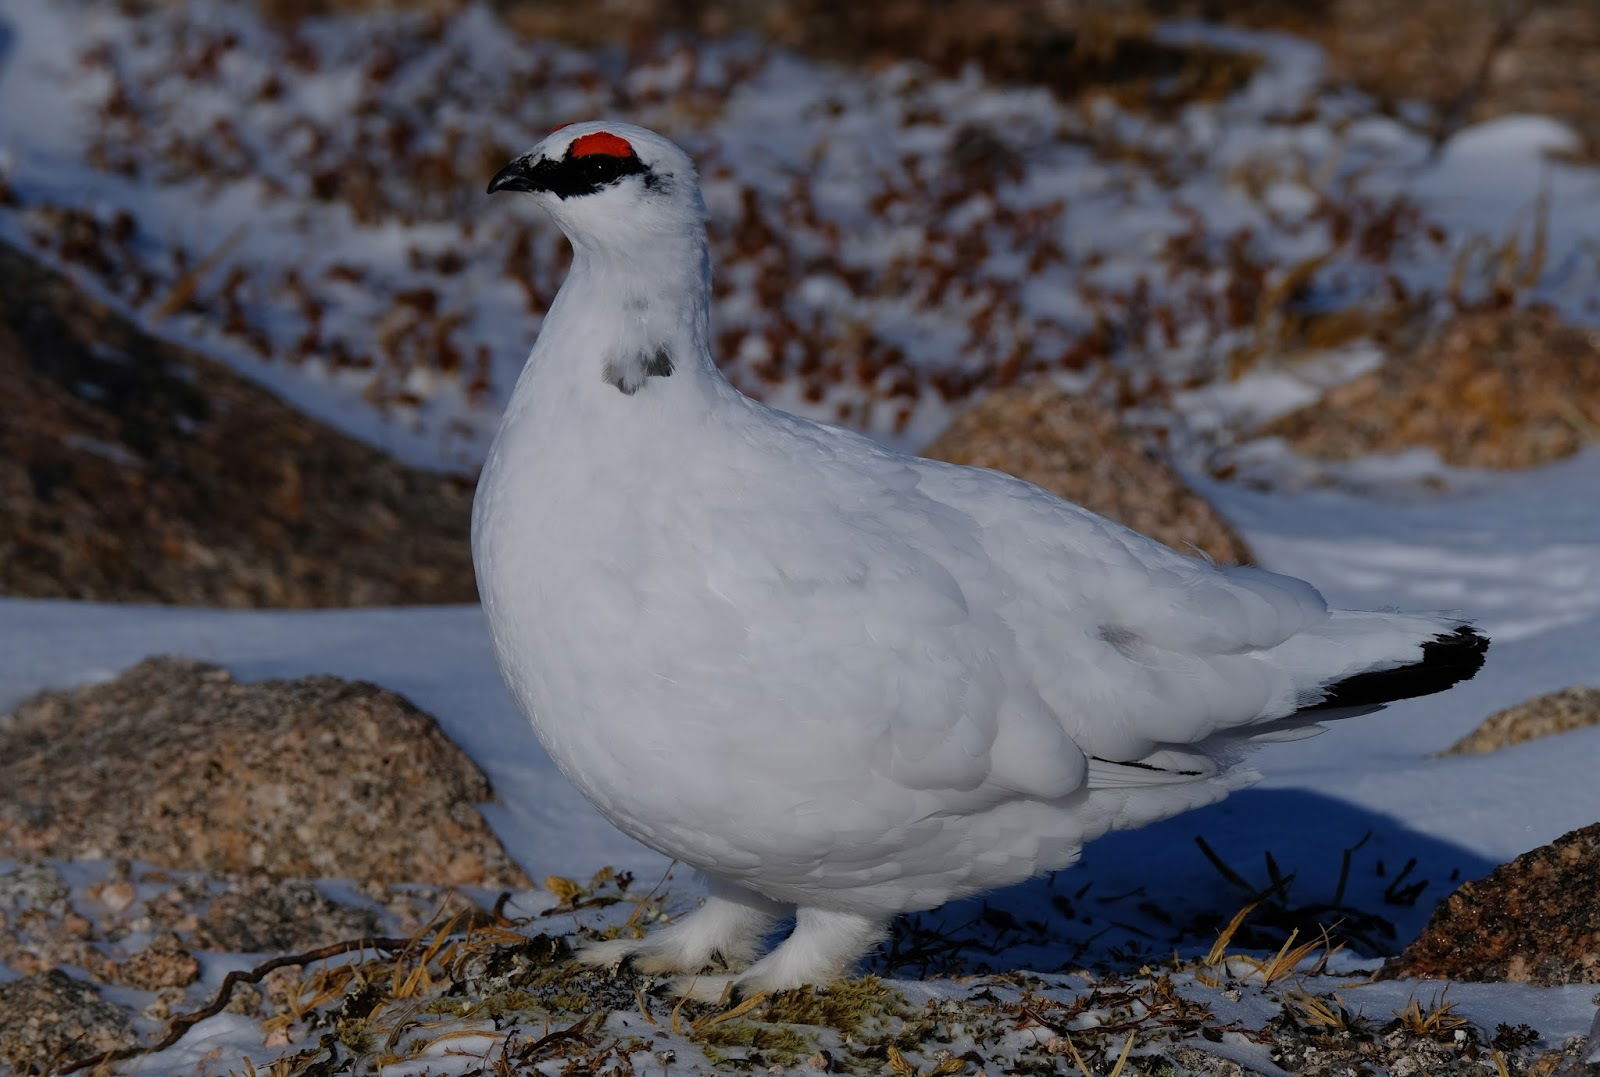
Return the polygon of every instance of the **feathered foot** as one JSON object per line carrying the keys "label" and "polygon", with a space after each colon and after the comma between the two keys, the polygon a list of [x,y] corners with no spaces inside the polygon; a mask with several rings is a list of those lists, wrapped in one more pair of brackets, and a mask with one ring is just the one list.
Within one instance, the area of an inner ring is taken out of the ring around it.
{"label": "feathered foot", "polygon": [[847,974],[858,959],[881,938],[884,928],[883,921],[856,914],[802,907],[798,911],[795,929],[781,945],[738,975],[686,976],[672,982],[670,989],[674,994],[707,1003],[735,1003],[759,993],[793,989],[810,984],[824,985]]}
{"label": "feathered foot", "polygon": [[711,893],[702,907],[641,939],[621,939],[583,944],[575,954],[577,961],[597,967],[628,967],[650,976],[697,972],[714,965],[726,968],[740,968],[753,958],[763,936],[784,911],[781,906],[748,892],[722,884],[711,884]]}

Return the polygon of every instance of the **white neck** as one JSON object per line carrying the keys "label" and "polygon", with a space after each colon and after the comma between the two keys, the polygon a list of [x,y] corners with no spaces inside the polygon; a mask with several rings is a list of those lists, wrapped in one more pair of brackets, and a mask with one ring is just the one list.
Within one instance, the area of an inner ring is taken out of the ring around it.
{"label": "white neck", "polygon": [[[718,396],[731,389],[711,358],[709,335],[709,258],[703,226],[639,236],[625,248],[591,241],[574,241],[574,262],[550,309],[512,401],[530,393],[560,392],[560,387],[605,401],[640,403],[665,395],[679,397],[693,387],[700,396]],[[664,362],[671,362],[671,374],[661,374]]]}

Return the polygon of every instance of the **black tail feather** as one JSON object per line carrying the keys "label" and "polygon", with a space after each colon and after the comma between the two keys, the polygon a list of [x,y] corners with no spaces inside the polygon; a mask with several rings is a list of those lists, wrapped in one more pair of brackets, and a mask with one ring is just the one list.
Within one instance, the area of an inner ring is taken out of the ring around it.
{"label": "black tail feather", "polygon": [[1369,707],[1443,691],[1474,676],[1483,665],[1490,640],[1469,625],[1461,625],[1452,633],[1442,634],[1423,644],[1423,659],[1418,663],[1393,669],[1359,674],[1331,685],[1322,701],[1299,712],[1304,713],[1352,707]]}

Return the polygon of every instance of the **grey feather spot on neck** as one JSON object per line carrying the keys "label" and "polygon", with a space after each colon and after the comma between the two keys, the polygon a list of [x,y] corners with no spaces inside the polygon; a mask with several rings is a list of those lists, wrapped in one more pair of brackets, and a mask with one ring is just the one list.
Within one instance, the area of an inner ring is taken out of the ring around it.
{"label": "grey feather spot on neck", "polygon": [[603,368],[603,380],[629,397],[639,391],[649,377],[669,377],[675,369],[670,354],[665,347],[657,347],[652,351],[640,351],[624,359],[613,358],[607,360]]}
{"label": "grey feather spot on neck", "polygon": [[664,347],[658,347],[647,361],[644,368],[646,375],[652,377],[670,377],[674,370],[674,366],[669,354]]}

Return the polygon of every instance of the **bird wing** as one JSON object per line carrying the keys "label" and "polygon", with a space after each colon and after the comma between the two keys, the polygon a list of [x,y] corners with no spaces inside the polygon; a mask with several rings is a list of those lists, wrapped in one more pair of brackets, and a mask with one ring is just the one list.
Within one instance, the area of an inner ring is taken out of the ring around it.
{"label": "bird wing", "polygon": [[985,555],[1016,581],[1001,612],[1014,633],[1018,657],[1071,736],[1090,756],[1113,761],[1139,761],[1163,745],[1193,745],[1219,730],[1291,714],[1307,696],[1291,670],[1271,658],[1272,649],[1328,618],[1327,604],[1309,583],[1247,567],[1222,567],[1188,556],[1004,474],[929,462],[920,466],[924,492],[978,520]]}
{"label": "bird wing", "polygon": [[1062,797],[1085,784],[1105,788],[1208,779],[1238,756],[1237,738],[1305,735],[1291,715],[1322,700],[1329,685],[1354,673],[1420,661],[1424,641],[1458,621],[1423,615],[1333,613],[1309,583],[1247,566],[1218,566],[1190,557],[1003,473],[901,456],[852,434],[782,417],[788,436],[771,440],[784,459],[770,471],[790,479],[785,513],[725,528],[720,542],[748,543],[715,584],[738,609],[767,611],[749,629],[765,654],[756,668],[802,670],[806,677],[787,681],[789,693],[818,692],[811,708],[835,707],[841,720],[873,731],[869,752],[880,770],[908,787],[958,791],[952,811],[1008,795]]}
{"label": "bird wing", "polygon": [[[760,441],[718,458],[716,524],[701,558],[707,586],[741,616],[743,637],[739,671],[756,679],[791,722],[817,722],[815,737],[785,730],[784,741],[798,753],[820,744],[818,759],[794,758],[793,765],[828,769],[830,755],[847,750],[861,753],[876,771],[913,790],[941,790],[940,807],[970,811],[1015,795],[1062,797],[1081,786],[1088,761],[1015,661],[997,590],[1010,584],[1003,574],[989,577],[978,523],[968,515],[927,496],[914,462],[846,433],[774,413],[766,421],[790,436]],[[783,512],[770,511],[776,493],[783,497]],[[782,491],[772,490],[772,475],[785,477]]]}
{"label": "bird wing", "polygon": [[1191,557],[1002,473],[920,460],[921,492],[975,520],[990,573],[1003,572],[1018,582],[1002,599],[1001,615],[1012,631],[1018,659],[1076,744],[1091,757],[1090,784],[1103,787],[1168,779],[1172,774],[1204,777],[1237,754],[1237,738],[1281,739],[1315,734],[1315,725],[1296,712],[1319,703],[1345,677],[1422,662],[1426,643],[1461,626],[1460,619],[1441,615],[1330,611],[1322,596],[1307,582],[1248,566],[1219,566]]}

